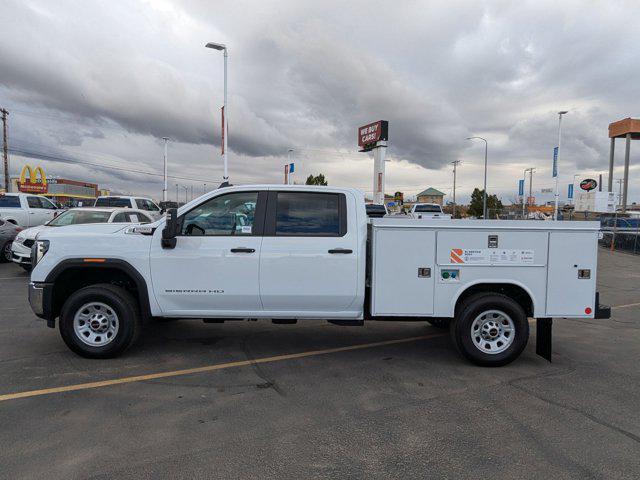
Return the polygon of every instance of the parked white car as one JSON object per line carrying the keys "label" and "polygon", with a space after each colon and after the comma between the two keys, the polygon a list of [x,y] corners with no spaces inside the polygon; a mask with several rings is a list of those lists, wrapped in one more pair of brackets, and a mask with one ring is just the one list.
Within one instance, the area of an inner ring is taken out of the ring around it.
{"label": "parked white car", "polygon": [[422,219],[450,219],[452,215],[444,214],[441,205],[434,203],[418,203],[412,206],[410,213],[411,218]]}
{"label": "parked white car", "polygon": [[125,196],[101,196],[96,199],[94,206],[97,207],[106,207],[129,208],[142,210],[148,213],[155,219],[161,218],[161,210],[157,204],[150,198]]}
{"label": "parked white car", "polygon": [[92,208],[75,208],[66,211],[47,223],[42,225],[26,229],[20,232],[13,241],[11,248],[11,259],[14,263],[18,264],[28,271],[31,271],[31,248],[35,241],[38,234],[43,231],[55,227],[59,227],[71,225],[99,223],[147,223],[155,221],[147,212],[138,209],[120,208]]}
{"label": "parked white car", "polygon": [[10,223],[26,228],[42,225],[56,217],[62,210],[57,208],[55,204],[48,199],[41,196],[22,193],[0,193],[0,218]]}

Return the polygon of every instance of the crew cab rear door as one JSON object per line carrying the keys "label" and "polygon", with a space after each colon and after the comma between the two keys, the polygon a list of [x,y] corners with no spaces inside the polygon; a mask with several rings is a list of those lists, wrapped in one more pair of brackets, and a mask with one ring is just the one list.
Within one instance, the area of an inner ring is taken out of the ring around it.
{"label": "crew cab rear door", "polygon": [[260,262],[260,297],[265,311],[275,312],[307,315],[311,312],[342,312],[361,307],[353,305],[357,294],[358,272],[358,236],[355,215],[348,215],[348,208],[355,209],[355,200],[344,193],[287,190],[269,191]]}
{"label": "crew cab rear door", "polygon": [[228,192],[209,198],[179,217],[181,225],[174,249],[162,249],[161,244],[161,233],[159,228],[154,235],[150,255],[151,275],[155,297],[164,315],[173,316],[249,316],[261,310],[258,280],[261,234],[267,191],[260,192],[253,190]]}

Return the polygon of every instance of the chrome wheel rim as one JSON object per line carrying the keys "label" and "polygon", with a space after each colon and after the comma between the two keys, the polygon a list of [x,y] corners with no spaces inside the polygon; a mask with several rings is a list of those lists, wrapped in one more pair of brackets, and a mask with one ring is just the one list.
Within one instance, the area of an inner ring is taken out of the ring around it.
{"label": "chrome wheel rim", "polygon": [[484,353],[493,355],[501,353],[508,349],[514,341],[515,333],[515,326],[513,321],[509,315],[502,311],[496,310],[489,310],[483,312],[476,317],[472,323],[471,328],[471,336],[473,343],[477,349]]}
{"label": "chrome wheel rim", "polygon": [[101,302],[90,302],[78,309],[74,317],[74,331],[77,337],[85,344],[91,346],[103,346],[112,342],[116,337],[119,327],[119,320],[117,315],[113,308]]}
{"label": "chrome wheel rim", "polygon": [[9,242],[4,246],[3,251],[3,252],[5,260],[10,261],[11,261],[12,257],[12,248],[11,250],[12,244],[13,243]]}

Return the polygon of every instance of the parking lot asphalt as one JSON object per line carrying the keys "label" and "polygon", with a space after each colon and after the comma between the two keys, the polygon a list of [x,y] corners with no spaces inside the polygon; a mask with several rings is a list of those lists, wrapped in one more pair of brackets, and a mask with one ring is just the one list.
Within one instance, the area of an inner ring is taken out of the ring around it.
{"label": "parking lot asphalt", "polygon": [[[421,322],[369,322],[363,327],[341,327],[318,321],[278,326],[266,321],[207,324],[191,320],[146,324],[141,341],[123,356],[113,360],[88,360],[77,356],[65,347],[57,330],[49,329],[29,311],[26,295],[27,275],[14,265],[0,264],[0,478],[434,478],[640,478],[640,257],[600,250],[598,284],[602,302],[615,306],[610,320],[554,320],[553,363],[535,355],[535,327],[524,355],[508,366],[494,369],[472,366],[457,355],[446,333]],[[34,397],[15,398],[2,395],[35,391]],[[72,386],[106,380],[105,385]],[[50,394],[41,390],[64,387]]]}

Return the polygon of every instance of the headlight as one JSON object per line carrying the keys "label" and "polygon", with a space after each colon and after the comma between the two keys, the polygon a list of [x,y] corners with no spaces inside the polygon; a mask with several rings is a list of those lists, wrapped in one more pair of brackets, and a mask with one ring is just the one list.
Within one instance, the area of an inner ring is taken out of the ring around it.
{"label": "headlight", "polygon": [[23,243],[25,239],[25,235],[22,233],[20,233],[16,236],[15,241],[18,243]]}
{"label": "headlight", "polygon": [[37,240],[32,247],[31,255],[32,265],[34,268],[47,252],[49,248],[49,240]]}

